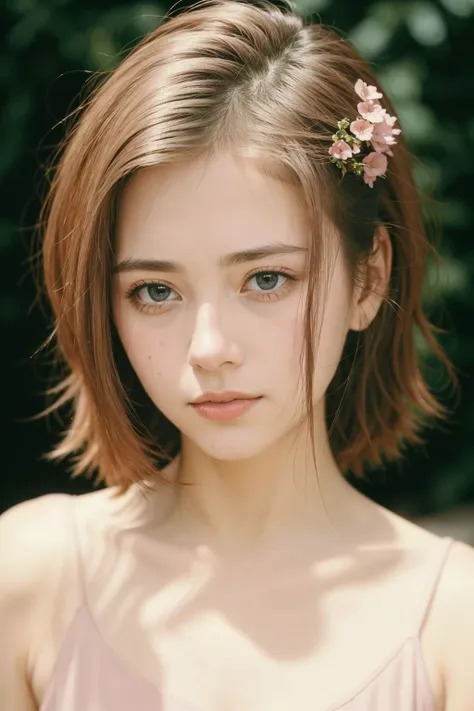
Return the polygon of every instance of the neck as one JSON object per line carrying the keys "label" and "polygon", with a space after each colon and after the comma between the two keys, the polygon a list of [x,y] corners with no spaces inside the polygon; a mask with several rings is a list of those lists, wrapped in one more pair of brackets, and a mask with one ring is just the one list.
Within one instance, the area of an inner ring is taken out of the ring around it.
{"label": "neck", "polygon": [[339,469],[330,449],[327,434],[323,427],[319,427],[315,438],[316,468],[313,459],[308,432],[291,436],[247,459],[218,459],[210,457],[187,438],[183,437],[181,453],[174,463],[175,479],[189,485],[177,488],[173,517],[178,517],[180,530],[186,530],[194,540],[207,546],[216,552],[237,555],[294,545],[311,537],[327,546],[347,535],[352,536],[367,514],[368,506],[372,504],[346,481]]}

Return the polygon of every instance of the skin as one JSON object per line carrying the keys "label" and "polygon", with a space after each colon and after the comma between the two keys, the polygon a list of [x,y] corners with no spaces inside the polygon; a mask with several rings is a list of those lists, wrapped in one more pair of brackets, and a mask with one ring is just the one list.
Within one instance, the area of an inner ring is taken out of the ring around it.
{"label": "skin", "polygon": [[[361,300],[359,292],[352,290],[335,233],[329,234],[326,259],[330,277],[328,292],[322,297],[325,308],[314,379],[313,395],[318,472],[314,470],[307,427],[298,438],[296,428],[304,412],[298,361],[303,343],[303,305],[306,280],[304,252],[266,257],[255,262],[222,268],[217,262],[222,255],[275,242],[306,248],[309,240],[305,212],[297,188],[263,174],[255,163],[231,154],[217,154],[209,159],[179,166],[154,167],[140,172],[128,185],[121,202],[116,241],[116,264],[133,259],[165,259],[182,263],[182,273],[169,273],[139,269],[117,272],[113,285],[113,310],[116,327],[131,364],[152,401],[182,431],[182,451],[176,466],[176,477],[198,485],[176,492],[173,510],[189,533],[218,551],[243,555],[295,536],[328,536],[332,529],[324,507],[336,501],[341,520],[348,520],[347,512],[363,504],[358,494],[342,477],[330,449],[323,413],[325,392],[335,372],[348,331],[369,323],[381,305],[380,289]],[[204,420],[188,403],[204,391],[236,390],[264,396],[247,414],[228,422]],[[388,279],[391,262],[390,240],[382,234],[378,256],[374,264],[383,287]],[[249,272],[284,269],[297,279],[293,281],[283,276],[249,276]],[[143,286],[133,301],[125,295],[137,284]],[[143,287],[145,281],[166,284],[158,289]]]}

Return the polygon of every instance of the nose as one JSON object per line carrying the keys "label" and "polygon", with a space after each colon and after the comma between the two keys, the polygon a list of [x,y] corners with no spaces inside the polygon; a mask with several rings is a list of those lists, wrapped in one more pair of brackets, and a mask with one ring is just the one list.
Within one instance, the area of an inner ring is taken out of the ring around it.
{"label": "nose", "polygon": [[235,342],[228,337],[221,326],[216,310],[208,303],[201,306],[197,312],[195,328],[193,332],[189,350],[189,363],[194,367],[209,370],[215,370],[225,363],[240,365],[242,361],[242,352]]}

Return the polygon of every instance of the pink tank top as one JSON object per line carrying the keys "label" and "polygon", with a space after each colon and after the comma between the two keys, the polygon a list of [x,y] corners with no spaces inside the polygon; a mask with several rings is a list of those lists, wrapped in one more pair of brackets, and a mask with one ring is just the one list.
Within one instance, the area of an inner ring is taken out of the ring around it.
{"label": "pink tank top", "polygon": [[[177,698],[165,697],[158,687],[129,668],[102,637],[86,604],[81,603],[67,631],[52,672],[40,711],[206,711]],[[324,711],[418,711],[435,711],[436,704],[422,655],[420,634],[453,539],[449,537],[442,537],[439,542],[433,573],[427,583],[421,607],[422,613],[413,634],[404,639],[394,652],[385,660],[345,698]]]}

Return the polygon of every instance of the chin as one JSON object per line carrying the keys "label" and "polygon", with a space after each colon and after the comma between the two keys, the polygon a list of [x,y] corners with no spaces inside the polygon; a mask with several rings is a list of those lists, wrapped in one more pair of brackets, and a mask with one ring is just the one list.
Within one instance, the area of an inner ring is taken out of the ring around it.
{"label": "chin", "polygon": [[255,427],[251,428],[250,427],[226,432],[224,427],[219,431],[209,433],[209,436],[198,436],[195,431],[192,437],[188,437],[192,442],[192,446],[198,447],[204,455],[219,461],[235,461],[250,459],[261,455],[270,447],[276,443],[275,433],[268,432],[266,437],[264,433],[257,433]]}

